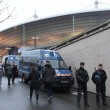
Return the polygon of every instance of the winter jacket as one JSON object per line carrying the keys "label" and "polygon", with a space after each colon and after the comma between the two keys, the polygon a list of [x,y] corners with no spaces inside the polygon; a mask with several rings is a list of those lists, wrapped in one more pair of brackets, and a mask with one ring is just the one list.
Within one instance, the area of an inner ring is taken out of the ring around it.
{"label": "winter jacket", "polygon": [[78,70],[77,69],[75,75],[76,73],[76,77],[77,83],[87,83],[89,79],[89,78],[88,74],[86,70],[80,67]]}
{"label": "winter jacket", "polygon": [[27,81],[30,81],[30,86],[34,88],[40,88],[40,76],[39,72],[35,69],[34,70],[32,69],[27,79]]}
{"label": "winter jacket", "polygon": [[7,66],[6,69],[6,75],[12,77],[12,70],[11,66]]}
{"label": "winter jacket", "polygon": [[54,81],[54,77],[56,73],[54,68],[51,68],[53,67],[49,64],[45,64],[43,71],[43,75],[42,76],[44,83],[53,83]]}
{"label": "winter jacket", "polygon": [[92,80],[94,83],[95,84],[104,84],[107,78],[106,72],[103,70],[99,70],[99,69],[95,71],[92,76]]}
{"label": "winter jacket", "polygon": [[16,64],[15,66],[14,64],[12,67],[12,74],[16,76],[17,68]]}

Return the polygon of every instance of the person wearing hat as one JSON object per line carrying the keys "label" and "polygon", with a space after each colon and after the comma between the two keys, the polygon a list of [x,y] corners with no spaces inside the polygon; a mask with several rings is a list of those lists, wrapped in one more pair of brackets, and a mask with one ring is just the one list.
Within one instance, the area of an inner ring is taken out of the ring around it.
{"label": "person wearing hat", "polygon": [[92,76],[92,80],[95,85],[96,85],[96,101],[98,106],[101,106],[100,101],[100,93],[102,95],[102,99],[103,105],[108,106],[108,104],[106,102],[106,92],[105,94],[106,90],[106,84],[105,84],[107,77],[105,70],[103,70],[103,65],[101,64],[98,65],[98,70],[95,71]]}
{"label": "person wearing hat", "polygon": [[84,104],[85,106],[89,106],[88,102],[87,89],[87,83],[89,79],[88,73],[87,72],[84,68],[85,63],[83,62],[80,63],[80,68],[76,70],[76,74],[75,72],[76,76],[76,80],[78,85],[78,89],[77,93],[78,91],[77,100],[77,105],[78,107],[82,106],[80,104],[81,96],[82,90],[84,94]]}

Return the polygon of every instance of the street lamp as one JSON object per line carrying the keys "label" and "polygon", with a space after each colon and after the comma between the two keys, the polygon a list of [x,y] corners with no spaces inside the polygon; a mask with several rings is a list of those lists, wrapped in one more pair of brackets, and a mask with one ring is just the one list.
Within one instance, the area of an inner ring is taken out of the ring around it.
{"label": "street lamp", "polygon": [[34,49],[38,49],[36,48],[37,46],[37,39],[38,41],[39,37],[32,37],[32,38],[34,41]]}

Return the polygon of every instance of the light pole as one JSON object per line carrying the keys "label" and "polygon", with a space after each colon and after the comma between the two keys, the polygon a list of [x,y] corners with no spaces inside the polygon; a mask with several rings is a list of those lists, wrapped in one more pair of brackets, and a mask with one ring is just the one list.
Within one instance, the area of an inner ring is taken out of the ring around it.
{"label": "light pole", "polygon": [[34,41],[34,49],[37,49],[37,39],[38,41],[39,37],[32,37],[32,38]]}

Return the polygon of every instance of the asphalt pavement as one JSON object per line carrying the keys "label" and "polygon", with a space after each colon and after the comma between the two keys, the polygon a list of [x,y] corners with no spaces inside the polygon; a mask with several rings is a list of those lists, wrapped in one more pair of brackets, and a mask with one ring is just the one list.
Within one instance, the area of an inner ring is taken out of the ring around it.
{"label": "asphalt pavement", "polygon": [[95,94],[93,94],[89,93],[89,101],[90,107],[85,107],[83,103],[83,96],[81,102],[81,106],[79,109],[76,105],[76,92],[72,91],[74,92],[73,94],[70,92],[65,92],[67,91],[60,89],[62,90],[54,90],[53,96],[53,100],[52,103],[48,103],[47,98],[47,94],[45,92],[41,92],[40,90],[39,103],[40,104],[36,104],[35,95],[34,93],[32,101],[30,101],[28,100],[29,92],[29,85],[24,83],[22,83],[20,78],[16,78],[15,82],[16,83],[11,85],[11,88],[8,88],[7,82],[7,78],[5,77],[3,77],[2,81],[2,85],[0,91],[0,110],[99,110],[97,109],[104,110],[109,110],[110,108],[110,99],[108,98],[107,97],[107,101],[109,105],[109,107],[101,106],[102,107],[97,107],[95,99]]}

